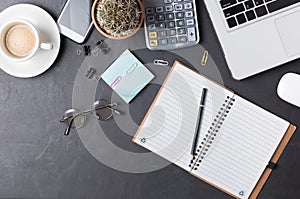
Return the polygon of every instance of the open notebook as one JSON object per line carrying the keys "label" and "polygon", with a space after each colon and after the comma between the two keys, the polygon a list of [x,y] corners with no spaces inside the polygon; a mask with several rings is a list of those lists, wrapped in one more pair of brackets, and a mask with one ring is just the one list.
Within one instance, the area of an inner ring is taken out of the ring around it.
{"label": "open notebook", "polygon": [[[288,122],[265,110],[235,94],[229,90],[177,62],[175,62],[164,83],[144,119],[133,140],[136,143],[144,147],[175,164],[199,178],[203,180],[236,198],[256,198],[266,180],[272,170],[266,167],[270,162],[276,163],[285,146],[295,130],[295,127]],[[201,95],[203,87],[208,89],[198,142],[196,155],[193,161],[190,160],[191,149],[194,137]]]}

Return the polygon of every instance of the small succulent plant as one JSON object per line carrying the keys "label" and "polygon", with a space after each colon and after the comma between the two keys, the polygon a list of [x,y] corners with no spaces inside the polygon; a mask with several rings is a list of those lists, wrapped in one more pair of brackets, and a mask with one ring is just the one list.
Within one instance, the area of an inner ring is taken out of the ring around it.
{"label": "small succulent plant", "polygon": [[128,35],[132,33],[138,26],[141,20],[142,16],[142,10],[137,0],[99,0],[96,9],[96,19],[99,25],[103,31],[110,35],[114,37],[123,37]]}

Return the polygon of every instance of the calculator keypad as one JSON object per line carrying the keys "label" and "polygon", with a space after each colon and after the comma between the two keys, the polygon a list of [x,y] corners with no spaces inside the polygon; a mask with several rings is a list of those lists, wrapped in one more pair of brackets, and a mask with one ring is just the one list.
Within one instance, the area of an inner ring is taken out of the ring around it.
{"label": "calculator keypad", "polygon": [[195,0],[144,0],[143,3],[144,3],[146,15],[145,20],[145,31],[146,37],[147,47],[152,50],[164,50],[181,48],[195,45],[200,41],[199,34],[197,17],[196,11]]}

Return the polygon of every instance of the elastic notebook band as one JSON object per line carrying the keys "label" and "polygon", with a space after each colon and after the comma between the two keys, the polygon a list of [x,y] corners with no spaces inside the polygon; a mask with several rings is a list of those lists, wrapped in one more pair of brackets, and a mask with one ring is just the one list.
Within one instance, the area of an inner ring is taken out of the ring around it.
{"label": "elastic notebook band", "polygon": [[277,164],[270,161],[267,166],[267,168],[271,169],[272,170],[276,169],[277,168]]}

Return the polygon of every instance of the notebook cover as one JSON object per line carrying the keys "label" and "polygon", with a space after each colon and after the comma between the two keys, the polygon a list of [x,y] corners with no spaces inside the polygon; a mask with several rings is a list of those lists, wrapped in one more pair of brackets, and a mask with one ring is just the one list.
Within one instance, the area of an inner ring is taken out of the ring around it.
{"label": "notebook cover", "polygon": [[[273,156],[270,161],[274,163],[277,163],[280,156],[284,150],[289,141],[296,129],[295,125],[290,125],[287,130],[276,150]],[[135,141],[137,138],[141,128],[149,115],[153,107],[164,87],[164,86],[168,80],[173,71],[175,66],[178,64],[185,65],[177,61],[175,61],[163,84],[151,105],[142,122],[132,140],[132,141],[136,143]],[[258,195],[262,189],[272,171],[271,169],[267,168],[266,168],[259,181],[258,181],[249,198],[253,199],[257,198]],[[190,174],[199,179],[205,182],[231,196],[235,198],[240,198],[231,193],[219,187],[207,180],[198,176],[193,173],[189,172]],[[200,73],[194,70],[193,71],[195,72],[202,76],[203,76],[208,79],[211,80],[217,84],[222,86],[223,88],[232,92],[234,92],[233,91],[225,87],[219,83]]]}

